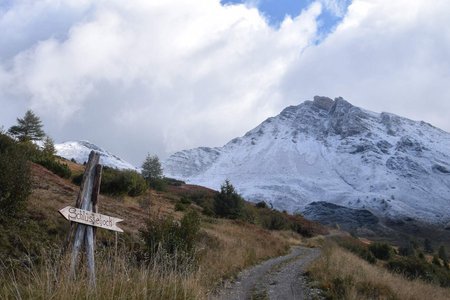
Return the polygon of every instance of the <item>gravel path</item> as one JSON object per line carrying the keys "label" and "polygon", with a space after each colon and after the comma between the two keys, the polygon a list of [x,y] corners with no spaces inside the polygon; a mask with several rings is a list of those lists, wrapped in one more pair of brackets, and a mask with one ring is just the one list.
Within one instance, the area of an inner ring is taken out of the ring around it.
{"label": "gravel path", "polygon": [[222,292],[211,299],[229,300],[266,299],[323,299],[320,295],[320,291],[309,286],[305,277],[303,274],[310,263],[320,255],[320,250],[314,248],[296,247],[287,255],[271,259],[249,269],[245,270],[238,275],[237,280],[222,290]]}

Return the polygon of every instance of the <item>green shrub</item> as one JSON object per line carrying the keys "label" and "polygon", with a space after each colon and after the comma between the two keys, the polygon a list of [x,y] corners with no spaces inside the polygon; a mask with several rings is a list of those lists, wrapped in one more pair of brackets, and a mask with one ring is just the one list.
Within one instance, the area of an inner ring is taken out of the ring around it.
{"label": "green shrub", "polygon": [[82,181],[83,175],[83,173],[76,175],[72,177],[72,183],[76,184],[74,185],[80,186]]}
{"label": "green shrub", "polygon": [[417,279],[417,278],[433,283],[438,284],[443,287],[450,287],[450,271],[447,269],[440,266],[431,264],[426,261],[419,258],[413,257],[399,257],[389,261],[387,264],[387,268],[394,272],[402,274],[410,279]]}
{"label": "green shrub", "polygon": [[185,205],[189,205],[191,204],[191,200],[186,196],[182,196],[180,200],[181,203]]}
{"label": "green shrub", "polygon": [[277,211],[274,211],[270,210],[269,213],[264,216],[260,217],[262,218],[262,226],[267,229],[272,230],[284,230],[289,229],[291,224],[290,223],[288,219],[281,213]]}
{"label": "green shrub", "polygon": [[374,243],[369,246],[369,248],[370,252],[378,259],[385,260],[389,260],[391,257],[393,252],[393,248],[387,244],[385,243]]}
{"label": "green shrub", "polygon": [[265,203],[267,202],[261,201],[259,202],[258,202],[254,205],[258,208],[268,208],[267,204]]}
{"label": "green shrub", "polygon": [[376,263],[376,259],[372,252],[368,249],[367,245],[366,245],[357,239],[350,237],[340,237],[335,239],[338,245],[348,250],[357,255],[368,262],[372,264]]}
{"label": "green shrub", "polygon": [[167,183],[163,180],[165,179],[159,178],[153,178],[147,180],[148,184],[149,187],[157,191],[166,191],[167,189]]}
{"label": "green shrub", "polygon": [[198,214],[194,211],[191,211],[182,218],[181,222],[177,222],[172,218],[149,220],[145,229],[141,230],[141,235],[145,244],[145,255],[149,258],[155,257],[159,254],[164,253],[175,258],[180,267],[188,260],[190,263],[195,257],[195,249],[196,243],[199,237],[200,221]]}
{"label": "green shrub", "polygon": [[163,180],[167,185],[172,186],[180,186],[185,184],[185,182],[181,180],[179,180],[172,178],[164,177]]}
{"label": "green shrub", "polygon": [[194,192],[187,196],[190,201],[203,208],[203,209],[202,213],[207,216],[214,216],[214,199],[212,196],[205,192]]}
{"label": "green shrub", "polygon": [[[112,195],[119,196],[127,195],[133,197],[141,195],[147,190],[147,183],[143,177],[138,173],[134,171],[130,170],[120,170],[108,168],[105,167],[103,171],[100,189],[101,193]],[[76,181],[78,181],[80,177],[76,177]]]}
{"label": "green shrub", "polygon": [[244,205],[244,201],[241,197],[235,190],[232,184],[227,180],[221,187],[221,191],[215,196],[214,201],[214,210],[217,216],[232,219],[237,219],[242,217],[243,213]]}
{"label": "green shrub", "polygon": [[46,156],[36,160],[35,163],[39,164],[41,165],[55,174],[63,178],[69,178],[73,175],[70,169],[67,164],[64,164],[57,161],[55,159],[53,156]]}
{"label": "green shrub", "polygon": [[182,203],[181,202],[177,202],[176,204],[175,202],[175,208],[174,206],[175,211],[184,211],[186,210],[186,206]]}
{"label": "green shrub", "polygon": [[29,164],[26,158],[26,153],[20,148],[16,142],[4,134],[0,134],[0,218],[7,218],[15,216],[19,212],[23,210],[25,202],[31,192],[31,178]]}
{"label": "green shrub", "polygon": [[415,249],[412,243],[411,242],[403,246],[399,247],[398,252],[399,255],[404,256],[414,256],[416,253]]}

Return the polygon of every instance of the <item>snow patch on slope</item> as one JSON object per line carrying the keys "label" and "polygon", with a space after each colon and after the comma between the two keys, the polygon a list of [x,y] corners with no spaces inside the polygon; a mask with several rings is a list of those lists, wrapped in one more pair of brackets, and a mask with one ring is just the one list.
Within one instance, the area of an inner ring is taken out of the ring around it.
{"label": "snow patch on slope", "polygon": [[58,155],[69,160],[74,159],[77,163],[82,164],[87,161],[90,153],[93,150],[100,154],[100,163],[105,166],[122,170],[127,169],[138,171],[136,167],[117,156],[105,150],[98,146],[87,141],[70,141],[59,144],[55,144],[55,148]]}

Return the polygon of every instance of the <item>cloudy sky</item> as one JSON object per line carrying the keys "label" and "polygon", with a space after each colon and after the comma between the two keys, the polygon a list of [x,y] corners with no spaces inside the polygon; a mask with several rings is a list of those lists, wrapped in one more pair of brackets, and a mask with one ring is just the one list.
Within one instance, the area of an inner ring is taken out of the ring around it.
{"label": "cloudy sky", "polygon": [[219,146],[253,128],[266,118],[277,114],[287,105],[296,105],[316,95],[341,96],[355,105],[378,112],[387,111],[418,120],[423,120],[450,132],[450,0],[249,0],[129,0],[0,0],[0,124],[7,130],[28,109],[34,110],[43,120],[46,132],[58,142],[85,139],[105,148],[139,166],[147,153],[156,154],[163,158],[178,150],[200,146]]}

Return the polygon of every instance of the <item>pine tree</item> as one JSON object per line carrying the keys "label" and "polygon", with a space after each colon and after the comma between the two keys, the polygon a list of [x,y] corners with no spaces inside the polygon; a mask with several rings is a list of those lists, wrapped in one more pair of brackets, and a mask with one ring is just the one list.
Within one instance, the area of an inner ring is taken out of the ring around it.
{"label": "pine tree", "polygon": [[18,125],[15,125],[10,128],[8,132],[15,137],[20,141],[32,141],[41,140],[44,138],[45,134],[42,128],[43,126],[41,121],[39,117],[34,114],[31,110],[28,110],[23,118],[17,118]]}
{"label": "pine tree", "polygon": [[142,166],[142,176],[149,182],[156,179],[161,179],[163,170],[160,163],[159,159],[156,155],[150,156],[152,155],[148,154]]}
{"label": "pine tree", "polygon": [[56,149],[55,148],[53,139],[48,136],[46,136],[44,140],[43,149],[44,156],[45,155],[49,157],[53,157],[56,153]]}
{"label": "pine tree", "polygon": [[221,192],[215,195],[214,202],[214,208],[215,212],[218,216],[233,219],[237,219],[242,217],[244,208],[244,202],[240,195],[235,191],[235,189],[228,179],[221,187]]}

